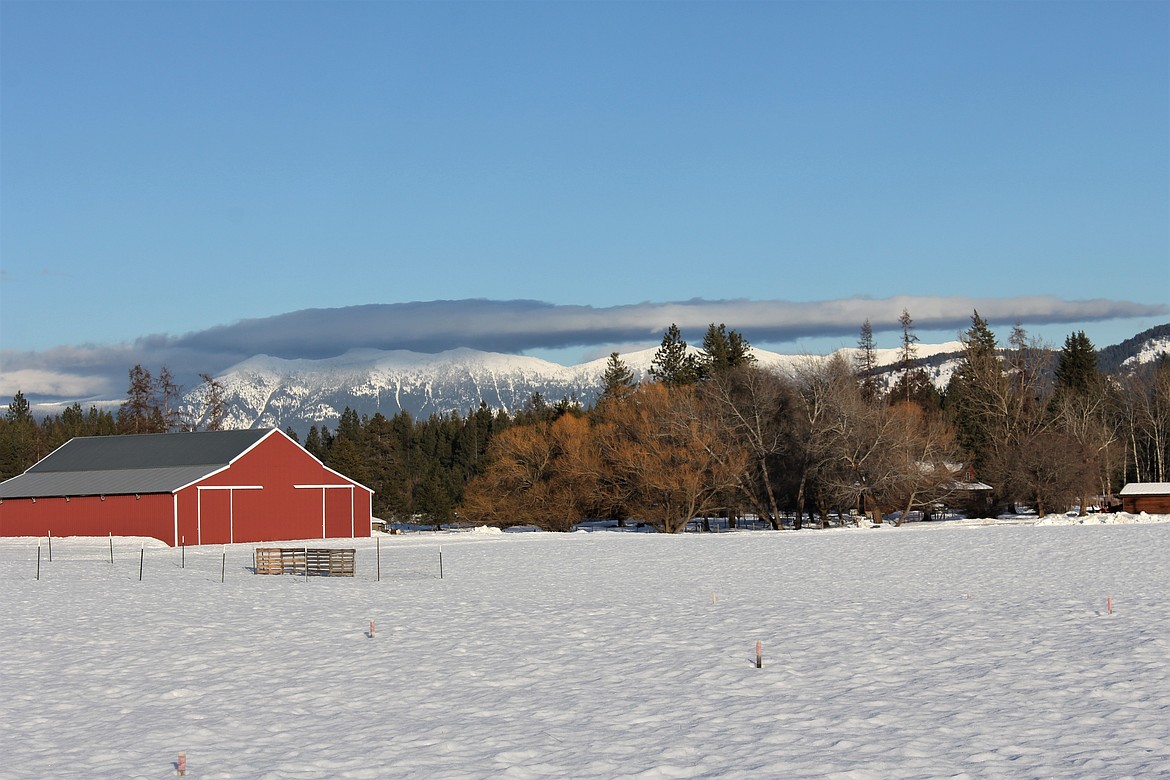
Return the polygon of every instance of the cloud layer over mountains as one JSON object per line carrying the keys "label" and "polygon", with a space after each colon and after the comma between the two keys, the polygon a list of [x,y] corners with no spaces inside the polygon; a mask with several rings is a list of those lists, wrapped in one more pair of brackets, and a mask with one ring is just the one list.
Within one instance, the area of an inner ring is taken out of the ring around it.
{"label": "cloud layer over mountains", "polygon": [[307,309],[264,318],[250,319],[178,336],[162,334],[145,336],[129,344],[65,346],[34,352],[7,349],[0,353],[3,370],[0,395],[10,397],[20,390],[30,397],[82,398],[124,392],[129,368],[138,363],[154,371],[165,364],[180,381],[189,384],[202,372],[216,374],[253,355],[264,354],[290,359],[331,357],[359,347],[432,353],[460,347],[508,353],[530,350],[613,344],[656,343],[667,326],[676,322],[688,340],[698,341],[709,323],[723,323],[745,334],[755,344],[785,342],[803,338],[853,336],[867,318],[876,333],[898,329],[898,316],[909,310],[917,330],[964,330],[974,309],[993,325],[1082,323],[1166,314],[1170,308],[1115,300],[1067,301],[1047,296],[992,298],[902,296],[882,299],[857,298],[810,302],[741,300],[644,303],[606,307],[552,304],[529,300],[502,301],[477,299],[363,305],[331,309]]}

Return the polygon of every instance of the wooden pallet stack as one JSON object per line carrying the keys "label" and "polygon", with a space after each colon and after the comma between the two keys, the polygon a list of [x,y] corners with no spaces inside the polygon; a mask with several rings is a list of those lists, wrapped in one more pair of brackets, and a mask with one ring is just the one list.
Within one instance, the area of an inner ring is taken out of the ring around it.
{"label": "wooden pallet stack", "polygon": [[255,548],[256,574],[287,574],[305,576],[340,576],[353,577],[355,573],[355,550],[351,548],[336,549],[330,548]]}

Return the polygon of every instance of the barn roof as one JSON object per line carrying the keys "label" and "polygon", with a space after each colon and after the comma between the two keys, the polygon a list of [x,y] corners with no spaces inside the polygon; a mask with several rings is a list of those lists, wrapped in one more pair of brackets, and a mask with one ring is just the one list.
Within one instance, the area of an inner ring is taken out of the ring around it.
{"label": "barn roof", "polygon": [[242,430],[163,434],[85,437],[74,438],[40,461],[23,474],[0,483],[0,498],[37,497],[171,492],[225,466],[270,433],[271,429]]}
{"label": "barn roof", "polygon": [[1163,482],[1159,483],[1129,483],[1124,486],[1118,495],[1125,496],[1139,496],[1154,495],[1159,496],[1170,495],[1170,483]]}

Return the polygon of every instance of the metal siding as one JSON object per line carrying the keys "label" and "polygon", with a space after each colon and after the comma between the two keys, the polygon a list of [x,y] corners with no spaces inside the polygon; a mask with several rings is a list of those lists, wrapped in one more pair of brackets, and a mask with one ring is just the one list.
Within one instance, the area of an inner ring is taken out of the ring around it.
{"label": "metal siding", "polygon": [[352,488],[327,488],[325,492],[326,522],[326,531],[325,536],[331,538],[348,538],[352,536],[351,530],[352,506]]}
{"label": "metal siding", "polygon": [[[26,498],[4,498],[0,503],[0,534],[5,536],[86,535],[151,536],[167,543],[192,545],[202,544],[225,544],[233,535],[236,542],[269,541],[322,538],[321,489],[295,489],[294,484],[353,484],[353,489],[327,489],[325,526],[330,537],[369,536],[370,491],[327,468],[285,435],[268,435],[272,431],[248,431],[254,443],[228,466],[212,473],[186,470],[184,477],[196,472],[205,477],[168,492],[132,495],[74,497],[68,502],[59,497],[39,497],[35,503]],[[197,490],[201,487],[261,486],[261,490]],[[192,441],[201,434],[160,435]],[[183,468],[171,468],[163,470],[179,473]],[[140,439],[148,437],[116,437],[124,439]]]}
{"label": "metal siding", "polygon": [[198,526],[197,541],[201,544],[226,544],[231,542],[230,529],[231,520],[230,515],[231,496],[229,491],[219,490],[198,491],[197,495],[198,505]]}
{"label": "metal siding", "polygon": [[72,497],[67,501],[62,497],[30,499],[5,499],[0,505],[0,536],[47,536],[50,532],[55,536],[106,536],[111,533],[117,536],[142,536],[156,538],[170,545],[173,534],[173,505],[171,494],[152,494],[139,496],[108,496],[103,500],[98,496]]}
{"label": "metal siding", "polygon": [[[180,492],[180,534],[186,533],[188,544],[192,544],[191,521],[184,516],[193,510],[195,501],[187,496],[199,487],[254,485],[262,486],[263,490],[233,491],[233,528],[236,542],[272,541],[322,538],[321,489],[294,489],[294,484],[353,483],[325,467],[291,439],[275,435],[265,438],[223,470]],[[356,535],[369,536],[369,524],[367,499],[351,502],[350,494],[359,491],[368,496],[366,489],[327,490],[341,497],[328,496],[326,527],[329,536],[349,538],[351,534],[351,515]],[[221,490],[203,490],[203,544],[226,544],[228,531],[228,492]],[[212,494],[223,494],[222,504],[211,509],[207,497]]]}
{"label": "metal siding", "polygon": [[236,542],[247,542],[270,541],[264,531],[276,525],[275,519],[270,516],[269,506],[272,489],[263,490],[241,490],[233,492],[234,502],[234,537]]}

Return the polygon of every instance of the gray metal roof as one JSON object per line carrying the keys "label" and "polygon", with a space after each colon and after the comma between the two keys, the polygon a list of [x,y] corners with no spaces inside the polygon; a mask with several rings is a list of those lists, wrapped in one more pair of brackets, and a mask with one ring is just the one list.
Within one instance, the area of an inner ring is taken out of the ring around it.
{"label": "gray metal roof", "polygon": [[0,498],[132,494],[171,492],[225,466],[269,433],[271,429],[244,430],[123,436],[81,437],[70,440],[21,475],[0,483]]}
{"label": "gray metal roof", "polygon": [[1124,496],[1161,495],[1170,495],[1170,483],[1127,483],[1118,494]]}

